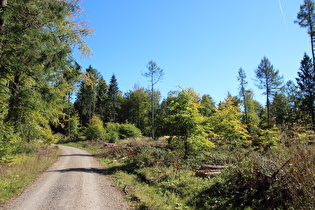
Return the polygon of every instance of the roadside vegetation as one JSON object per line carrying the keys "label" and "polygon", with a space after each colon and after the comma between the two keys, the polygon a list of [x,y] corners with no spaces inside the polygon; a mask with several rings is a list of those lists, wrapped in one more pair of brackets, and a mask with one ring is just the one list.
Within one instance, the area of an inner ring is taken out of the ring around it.
{"label": "roadside vegetation", "polygon": [[[251,147],[244,148],[240,147],[228,147],[212,148],[198,152],[183,159],[183,151],[179,148],[169,147],[166,137],[155,140],[148,138],[136,138],[121,140],[114,144],[98,141],[82,141],[68,144],[70,145],[87,149],[98,157],[105,168],[105,173],[109,175],[114,179],[116,184],[125,194],[135,209],[291,209],[312,209],[315,204],[315,177],[314,173],[315,165],[315,145],[309,145],[304,137],[298,135],[290,139],[281,137],[282,142],[266,151]],[[196,174],[203,164],[210,165],[226,166],[220,175],[201,177]]]}
{"label": "roadside vegetation", "polygon": [[0,163],[0,206],[7,202],[12,198],[18,195],[28,186],[41,174],[56,161],[59,156],[59,150],[55,147],[45,146],[31,145],[27,145],[27,147],[20,148],[21,154],[16,155],[9,163]]}

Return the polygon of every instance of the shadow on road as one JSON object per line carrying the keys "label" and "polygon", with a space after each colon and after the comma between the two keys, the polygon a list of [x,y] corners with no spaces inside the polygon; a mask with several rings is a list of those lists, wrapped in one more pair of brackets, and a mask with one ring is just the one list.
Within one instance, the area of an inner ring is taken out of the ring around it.
{"label": "shadow on road", "polygon": [[72,156],[85,157],[95,157],[95,155],[89,154],[69,154],[67,155],[59,155],[60,157],[67,156]]}
{"label": "shadow on road", "polygon": [[61,173],[76,172],[93,173],[102,174],[100,175],[105,175],[105,171],[104,169],[94,168],[67,168],[69,169],[54,170],[50,170],[46,172],[56,172]]}

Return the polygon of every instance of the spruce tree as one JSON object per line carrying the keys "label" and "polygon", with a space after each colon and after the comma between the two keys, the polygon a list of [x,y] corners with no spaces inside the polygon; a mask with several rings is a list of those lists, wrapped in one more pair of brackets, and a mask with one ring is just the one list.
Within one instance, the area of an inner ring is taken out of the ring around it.
{"label": "spruce tree", "polygon": [[301,65],[299,69],[298,76],[296,79],[299,88],[301,92],[301,97],[300,99],[302,103],[302,110],[307,110],[311,119],[312,126],[314,127],[315,119],[314,105],[315,97],[315,73],[313,70],[312,61],[310,57],[306,54],[305,53],[302,62],[301,60]]}
{"label": "spruce tree", "polygon": [[109,118],[109,122],[113,122],[116,123],[118,119],[118,111],[120,108],[120,93],[116,76],[113,74],[110,81],[108,93],[109,97],[109,114],[110,112]]}

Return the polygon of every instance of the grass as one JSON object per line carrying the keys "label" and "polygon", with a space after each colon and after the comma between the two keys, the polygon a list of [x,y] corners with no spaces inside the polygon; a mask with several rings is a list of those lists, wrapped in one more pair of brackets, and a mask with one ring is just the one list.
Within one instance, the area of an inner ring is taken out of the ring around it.
{"label": "grass", "polygon": [[21,193],[23,189],[24,189],[31,184],[33,180],[37,178],[40,174],[53,164],[57,160],[59,152],[57,148],[48,147],[44,147],[37,150],[33,153],[27,154],[21,154],[15,157],[11,163],[7,164],[0,164],[0,206],[8,202],[11,198],[15,197]]}

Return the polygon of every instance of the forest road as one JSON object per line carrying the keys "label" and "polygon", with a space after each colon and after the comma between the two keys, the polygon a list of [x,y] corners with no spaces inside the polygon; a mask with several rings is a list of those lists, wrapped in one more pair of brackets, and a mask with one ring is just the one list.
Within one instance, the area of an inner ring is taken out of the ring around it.
{"label": "forest road", "polygon": [[58,145],[61,150],[62,148],[62,154],[58,161],[41,176],[39,178],[35,183],[24,191],[21,196],[15,199],[9,204],[2,209],[15,210],[24,210],[55,209],[61,210],[65,209],[86,210],[94,210],[103,209],[101,210],[113,209],[117,210],[124,209],[128,209],[128,205],[119,191],[113,187],[113,184],[109,177],[104,175],[104,170],[92,155],[83,150],[71,147]]}

